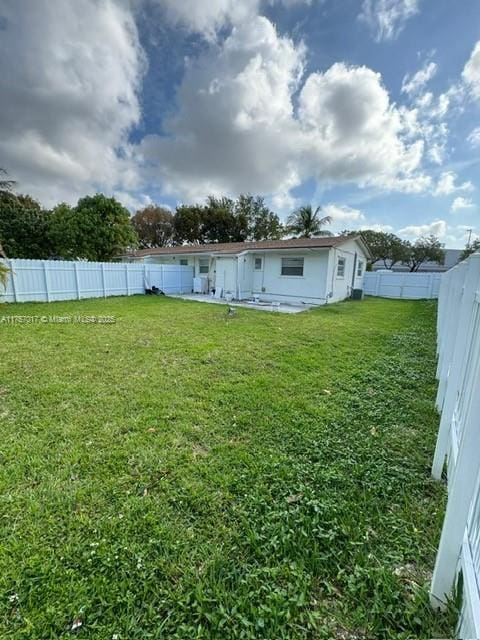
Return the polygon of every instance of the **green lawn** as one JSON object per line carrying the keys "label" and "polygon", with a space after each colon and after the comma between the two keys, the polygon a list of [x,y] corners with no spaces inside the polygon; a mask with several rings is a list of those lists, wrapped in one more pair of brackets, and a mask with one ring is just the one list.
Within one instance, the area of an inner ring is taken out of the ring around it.
{"label": "green lawn", "polygon": [[428,604],[428,583],[440,530],[446,492],[429,475],[438,419],[435,410],[435,303],[375,300],[339,304],[293,316],[239,309],[230,320],[223,307],[151,296],[45,304],[2,305],[1,315],[115,315],[117,324],[0,325],[0,638],[29,640],[79,637],[98,640],[171,639],[285,639],[424,638],[449,636],[451,617],[432,613]]}

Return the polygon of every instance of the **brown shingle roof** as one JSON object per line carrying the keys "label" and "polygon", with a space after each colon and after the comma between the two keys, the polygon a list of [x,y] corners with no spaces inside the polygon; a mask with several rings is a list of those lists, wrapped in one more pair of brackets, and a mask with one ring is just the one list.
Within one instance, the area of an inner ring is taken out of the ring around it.
{"label": "brown shingle roof", "polygon": [[257,250],[259,251],[277,249],[324,248],[328,248],[337,246],[348,240],[356,238],[351,236],[325,236],[314,238],[300,238],[281,240],[252,241],[244,242],[221,243],[190,245],[182,245],[171,247],[164,247],[138,250],[131,255],[134,257],[141,257],[153,255],[158,255],[202,253],[217,253],[234,254],[249,250]]}

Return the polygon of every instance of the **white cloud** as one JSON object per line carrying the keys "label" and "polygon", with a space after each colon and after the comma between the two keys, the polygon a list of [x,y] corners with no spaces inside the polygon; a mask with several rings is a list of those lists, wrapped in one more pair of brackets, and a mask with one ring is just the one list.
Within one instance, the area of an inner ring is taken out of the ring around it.
{"label": "white cloud", "polygon": [[[423,152],[423,142],[419,138],[406,140],[406,110],[401,111],[391,104],[380,75],[365,67],[351,67],[338,63],[323,73],[312,73],[302,85],[305,48],[286,37],[279,36],[273,24],[263,17],[256,18],[235,27],[222,45],[213,45],[188,67],[178,94],[179,110],[166,124],[167,137],[149,136],[141,143],[140,152],[152,175],[161,177],[166,192],[188,199],[203,199],[207,193],[229,193],[233,195],[246,190],[276,196],[285,202],[291,189],[309,177],[332,182],[351,182],[413,192],[425,190],[430,184],[430,178],[418,172]],[[298,112],[295,116],[292,96],[299,90]]]}
{"label": "white cloud", "polygon": [[363,21],[367,23],[374,33],[376,41],[389,40],[396,38],[403,29],[407,20],[419,12],[419,8],[420,0],[364,0],[359,18]]}
{"label": "white cloud", "polygon": [[153,202],[149,195],[140,193],[141,194],[136,195],[130,192],[115,190],[112,195],[128,209],[132,212],[134,212],[148,205],[153,203]]}
{"label": "white cloud", "polygon": [[171,23],[182,26],[191,31],[202,33],[209,39],[214,39],[216,34],[217,30],[228,24],[233,25],[243,22],[257,13],[260,0],[208,0],[208,2],[201,2],[197,0],[155,0],[165,11],[166,17]]}
{"label": "white cloud", "polygon": [[3,165],[18,182],[18,189],[27,191],[48,206],[62,200],[71,201],[98,188],[112,191],[119,186],[129,190],[136,182],[137,177],[129,159],[128,132],[140,119],[140,109],[137,95],[144,68],[144,60],[132,14],[126,6],[114,1],[52,2],[48,0],[5,0],[1,6],[2,28],[0,42],[0,90],[2,97],[0,121],[0,157]]}
{"label": "white cloud", "polygon": [[365,223],[360,226],[360,230],[369,230],[389,233],[394,231],[394,227],[393,226],[388,224],[374,223],[373,224]]}
{"label": "white cloud", "polygon": [[470,143],[472,147],[479,147],[480,145],[480,127],[477,127],[471,131],[467,139],[469,143]]}
{"label": "white cloud", "polygon": [[432,234],[439,238],[446,248],[464,248],[467,240],[471,233],[473,237],[478,236],[478,231],[464,224],[454,225],[450,225],[444,220],[439,219],[433,222],[421,225],[412,225],[396,231],[397,235],[413,242],[420,237]]}
{"label": "white cloud", "polygon": [[178,94],[179,105],[178,112],[165,124],[169,137],[147,136],[141,146],[141,152],[152,168],[152,174],[162,176],[165,191],[185,199],[202,199],[209,193],[224,193],[237,194],[243,191],[262,193],[286,193],[299,182],[295,149],[299,141],[299,134],[294,125],[291,95],[298,87],[302,72],[305,51],[303,45],[295,46],[291,39],[278,37],[275,28],[266,18],[258,17],[248,23],[235,27],[222,46],[213,46],[188,67]]}
{"label": "white cloud", "polygon": [[417,93],[422,88],[434,77],[437,71],[437,66],[433,61],[425,64],[423,68],[418,71],[412,76],[407,74],[404,78],[402,84],[401,91],[410,95]]}
{"label": "white cloud", "polygon": [[434,235],[441,239],[445,237],[447,229],[447,225],[446,221],[440,219],[428,224],[416,225],[410,225],[398,230],[398,234],[409,239],[416,238],[423,236]]}
{"label": "white cloud", "polygon": [[461,196],[455,198],[453,202],[451,207],[451,211],[455,213],[459,211],[467,210],[471,209],[475,206],[470,198],[466,198]]}
{"label": "white cloud", "polygon": [[474,190],[474,186],[470,181],[466,181],[460,184],[456,184],[457,176],[454,171],[446,171],[441,174],[432,195],[439,196],[445,196],[460,191],[470,191]]}
{"label": "white cloud", "polygon": [[372,185],[411,192],[424,190],[429,182],[429,177],[416,173],[422,159],[424,144],[420,138],[407,140],[407,136],[413,138],[408,119],[408,109],[399,110],[391,104],[388,93],[383,85],[379,74],[366,67],[350,67],[338,62],[324,73],[313,73],[307,78],[299,97],[299,119],[309,142],[305,151],[313,167],[318,168],[315,177],[335,181],[356,182],[363,186]]}
{"label": "white cloud", "polygon": [[[237,26],[253,18],[257,15],[262,4],[262,0],[210,0],[206,1],[196,0],[152,0],[163,9],[164,16],[172,25],[181,26],[190,31],[199,33],[211,41],[215,40],[219,30],[226,26]],[[288,8],[303,4],[310,5],[313,0],[263,0],[270,5],[281,4]]]}
{"label": "white cloud", "polygon": [[339,205],[332,203],[325,205],[322,209],[322,213],[331,217],[333,223],[339,222],[339,223],[363,221],[365,218],[364,214],[360,210],[344,205]]}
{"label": "white cloud", "polygon": [[462,73],[462,78],[468,90],[473,98],[480,101],[480,40],[475,45],[470,57],[465,66]]}

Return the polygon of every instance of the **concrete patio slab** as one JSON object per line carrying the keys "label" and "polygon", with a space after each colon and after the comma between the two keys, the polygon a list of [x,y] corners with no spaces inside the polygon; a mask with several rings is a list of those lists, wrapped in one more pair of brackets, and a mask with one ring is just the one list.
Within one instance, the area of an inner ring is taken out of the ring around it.
{"label": "concrete patio slab", "polygon": [[215,298],[208,294],[172,294],[169,296],[185,300],[214,304],[219,304],[234,307],[241,307],[263,311],[293,314],[300,313],[309,310],[313,305],[304,304],[298,305],[275,302],[259,301],[260,302],[250,301],[235,301],[227,302],[227,300]]}

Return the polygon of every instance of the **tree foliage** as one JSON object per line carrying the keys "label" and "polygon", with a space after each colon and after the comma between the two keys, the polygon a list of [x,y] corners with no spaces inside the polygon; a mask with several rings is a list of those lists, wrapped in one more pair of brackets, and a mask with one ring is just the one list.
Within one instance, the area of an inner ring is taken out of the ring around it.
{"label": "tree foliage", "polygon": [[246,239],[255,241],[280,239],[285,234],[285,230],[277,214],[270,210],[261,196],[240,195],[235,205],[236,213],[237,217],[246,221],[247,234]]}
{"label": "tree foliage", "polygon": [[247,220],[244,215],[236,210],[235,202],[231,199],[226,197],[218,198],[210,195],[202,211],[203,229],[203,241],[209,243],[243,242],[248,235]]}
{"label": "tree foliage", "polygon": [[0,263],[0,287],[5,288],[6,288],[8,280],[9,268],[4,264]]}
{"label": "tree foliage", "polygon": [[[61,209],[58,213],[60,226],[64,235],[64,242],[62,246],[56,245],[56,250],[62,257],[79,258],[95,261],[109,261],[125,252],[128,248],[136,246],[138,242],[137,236],[132,226],[129,213],[115,198],[106,196],[102,194],[81,198],[75,208],[70,208],[66,205],[61,205]],[[55,236],[60,240],[60,233]]]}
{"label": "tree foliage", "polygon": [[78,258],[78,241],[77,237],[78,233],[75,216],[74,208],[66,203],[59,203],[51,212],[49,222],[49,234],[52,250],[53,257],[71,260]]}
{"label": "tree foliage", "polygon": [[194,244],[240,242],[248,240],[256,240],[275,239],[279,238],[284,234],[284,230],[277,215],[266,206],[263,198],[259,196],[255,197],[248,194],[239,196],[237,200],[224,197],[209,196],[204,205],[182,205],[177,207],[174,218],[174,239],[177,244],[189,243]]}
{"label": "tree foliage", "polygon": [[140,248],[150,248],[168,246],[173,243],[174,235],[174,215],[166,208],[155,205],[149,205],[136,212],[132,219],[132,225],[138,236]]}
{"label": "tree foliage", "polygon": [[176,244],[198,244],[204,242],[203,231],[203,207],[199,205],[180,205],[176,210],[174,218],[174,240]]}
{"label": "tree foliage", "polygon": [[480,251],[480,239],[477,238],[472,242],[466,245],[461,254],[459,259],[460,261],[464,260],[469,257],[472,253],[479,251]]}
{"label": "tree foliage", "polygon": [[16,181],[8,178],[8,174],[4,169],[0,167],[0,193],[11,193],[16,183]]}
{"label": "tree foliage", "polygon": [[438,238],[433,235],[429,235],[431,236],[418,238],[415,243],[410,246],[408,258],[404,261],[409,267],[411,272],[416,272],[422,264],[428,261],[435,262],[438,264],[443,264],[445,259],[445,252],[441,243]]}
{"label": "tree foliage", "polygon": [[368,246],[372,255],[372,263],[383,261],[383,266],[387,269],[391,269],[396,263],[408,260],[410,249],[410,245],[408,241],[403,240],[394,234],[380,231],[370,230],[362,230],[360,233],[364,239]]}
{"label": "tree foliage", "polygon": [[307,238],[318,236],[324,236],[333,235],[328,231],[323,229],[324,226],[332,222],[332,218],[329,216],[320,217],[321,208],[319,205],[314,211],[311,205],[305,205],[293,212],[287,219],[287,231],[297,236]]}
{"label": "tree foliage", "polygon": [[48,231],[49,219],[49,214],[41,208],[40,204],[29,196],[15,194],[4,191],[0,193],[0,242],[5,253],[11,257],[16,258],[42,259],[51,256],[51,244]]}

